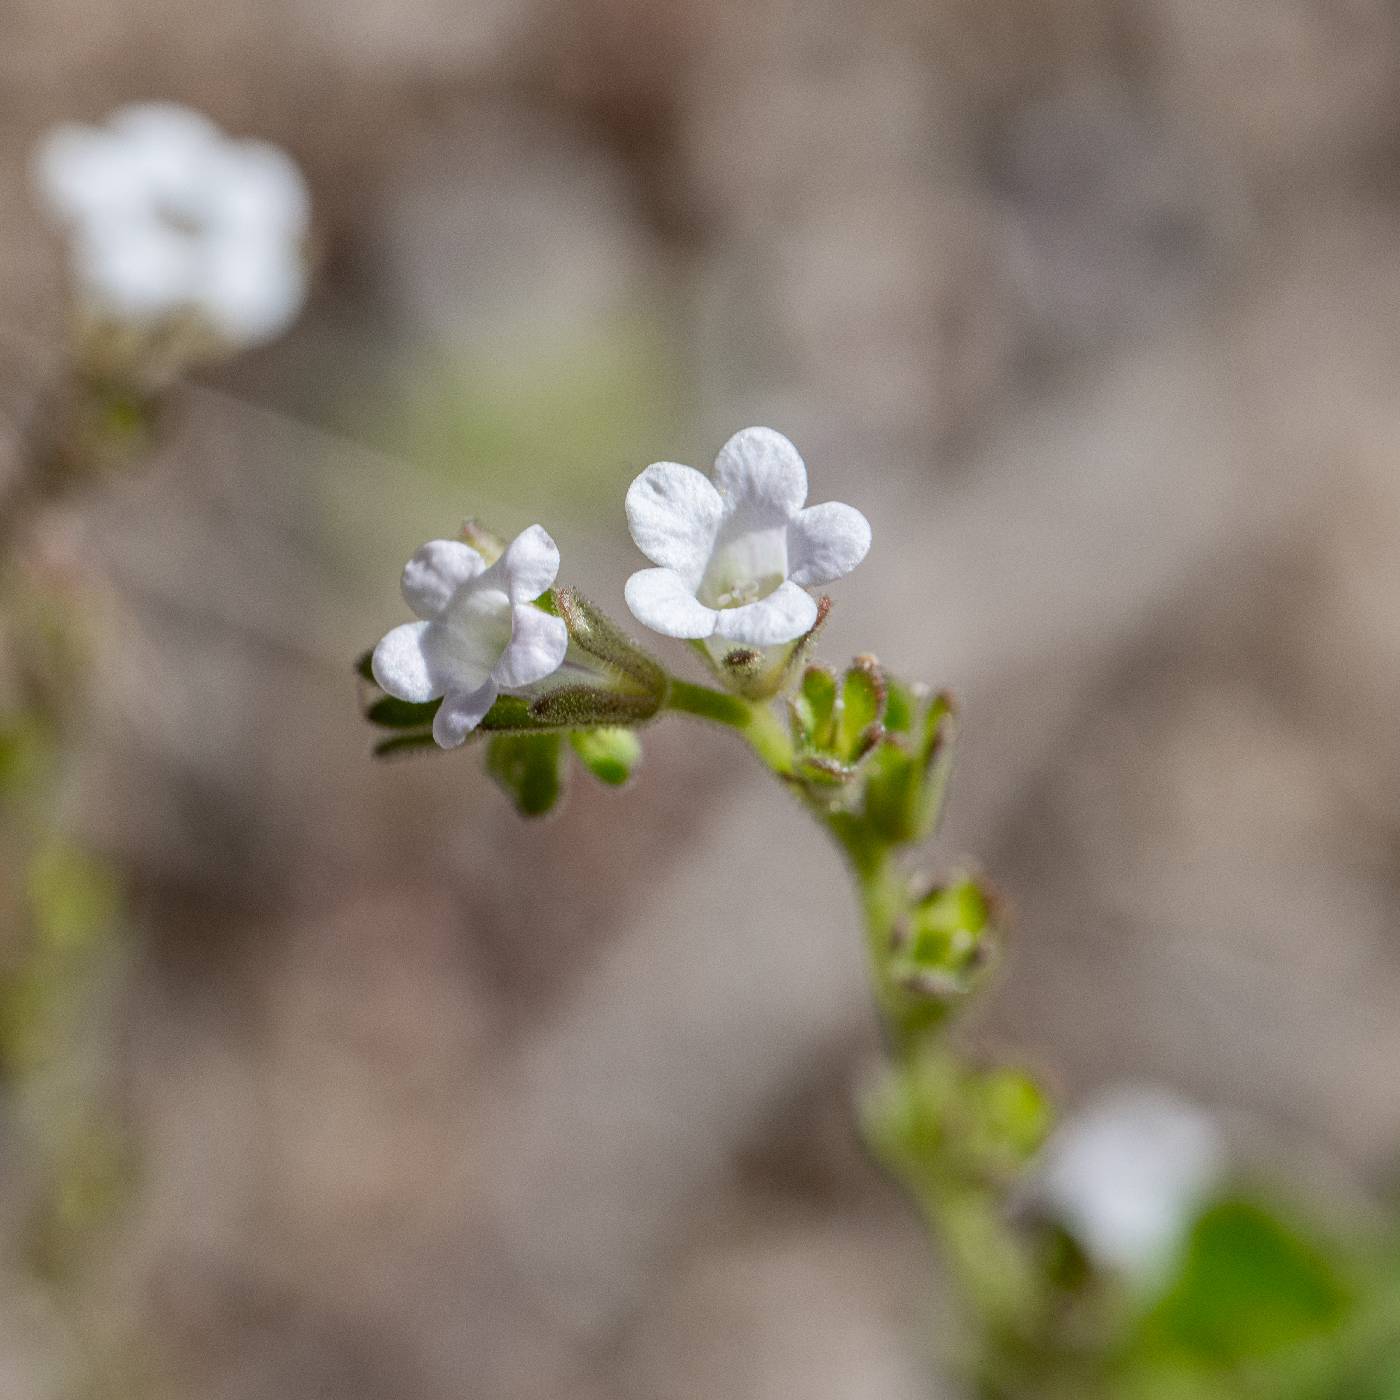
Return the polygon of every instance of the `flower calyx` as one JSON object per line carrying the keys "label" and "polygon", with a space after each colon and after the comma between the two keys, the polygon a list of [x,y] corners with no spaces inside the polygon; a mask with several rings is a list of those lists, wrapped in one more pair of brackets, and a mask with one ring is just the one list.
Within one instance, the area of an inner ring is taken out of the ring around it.
{"label": "flower calyx", "polygon": [[794,641],[770,647],[716,646],[714,640],[692,640],[691,645],[717,679],[728,689],[752,701],[768,700],[780,694],[791,686],[795,675],[809,654],[829,615],[832,605],[830,597],[824,595],[816,602],[816,616],[810,628]]}
{"label": "flower calyx", "polygon": [[862,769],[868,757],[886,736],[885,716],[890,688],[884,672],[875,657],[864,655],[857,657],[841,678],[824,665],[807,666],[794,695],[788,700],[788,717],[796,755],[795,768],[799,777],[813,787],[838,787],[850,783]]}
{"label": "flower calyx", "polygon": [[1001,900],[989,886],[971,876],[962,876],[945,884],[935,885],[914,899],[894,927],[889,973],[894,984],[912,997],[949,1006],[972,991],[992,965],[1003,920]]}
{"label": "flower calyx", "polygon": [[884,732],[870,752],[863,802],[863,817],[883,840],[896,845],[915,843],[929,837],[937,827],[951,770],[956,724],[956,706],[950,694],[941,692],[928,696],[922,690],[890,680],[882,720]]}

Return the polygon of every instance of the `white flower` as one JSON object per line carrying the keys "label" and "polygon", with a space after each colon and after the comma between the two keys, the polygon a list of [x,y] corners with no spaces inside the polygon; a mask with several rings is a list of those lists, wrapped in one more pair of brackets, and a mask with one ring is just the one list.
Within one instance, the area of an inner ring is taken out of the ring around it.
{"label": "white flower", "polygon": [[101,128],[64,124],[48,132],[35,154],[35,181],[51,213],[68,230],[79,293],[97,315],[145,329],[181,314],[197,314],[220,340],[235,347],[273,338],[291,323],[305,298],[307,273],[304,245],[310,222],[309,198],[303,178],[289,156],[263,141],[232,141],[202,115],[171,103],[123,106]]}
{"label": "white flower", "polygon": [[1195,1211],[1225,1171],[1225,1150],[1219,1128],[1203,1111],[1163,1090],[1128,1086],[1108,1093],[1066,1122],[1048,1143],[1036,1190],[1090,1254],[1103,1265],[1140,1280],[1151,1277],[1170,1261]]}
{"label": "white flower", "polygon": [[639,621],[665,636],[690,639],[715,638],[741,646],[764,647],[794,641],[815,624],[818,606],[806,589],[845,576],[865,558],[871,539],[869,524],[855,508],[832,502],[804,508],[808,487],[805,465],[791,442],[771,428],[753,427],[739,432],[724,445],[715,462],[713,482],[692,467],[666,462],[653,464],[634,480],[625,498],[629,529],[639,549],[659,567],[633,573],[625,588],[626,603]]}
{"label": "white flower", "polygon": [[478,552],[460,541],[434,540],[421,547],[404,568],[402,591],[411,609],[422,621],[397,626],[380,641],[372,656],[373,676],[383,690],[400,699],[418,704],[443,697],[432,726],[435,739],[443,749],[460,745],[486,714],[501,691],[521,689],[542,681],[561,667],[569,642],[564,621],[532,605],[553,584],[559,568],[559,552],[551,536],[537,524],[520,534],[490,568]]}

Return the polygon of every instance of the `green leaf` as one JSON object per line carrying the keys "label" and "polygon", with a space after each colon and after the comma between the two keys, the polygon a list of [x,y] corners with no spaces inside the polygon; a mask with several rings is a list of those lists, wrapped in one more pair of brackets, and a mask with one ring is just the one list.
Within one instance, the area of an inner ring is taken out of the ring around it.
{"label": "green leaf", "polygon": [[357,659],[354,666],[355,672],[363,679],[374,684],[374,679],[372,667],[373,648],[362,653]]}
{"label": "green leaf", "polygon": [[570,735],[570,743],[583,764],[594,777],[610,786],[623,786],[631,779],[641,759],[642,747],[640,740],[633,730],[616,727],[607,727],[598,729],[573,731]]}
{"label": "green leaf", "polygon": [[1352,1300],[1351,1290],[1323,1248],[1261,1205],[1243,1198],[1219,1202],[1201,1215],[1188,1238],[1177,1273],[1147,1321],[1144,1336],[1155,1347],[1213,1364],[1229,1364],[1264,1358],[1311,1340],[1345,1320]]}
{"label": "green leaf", "polygon": [[527,817],[539,817],[551,811],[563,795],[567,756],[562,735],[558,733],[539,734],[495,734],[488,740],[486,762],[487,772],[511,798],[520,814]]}
{"label": "green leaf", "polygon": [[411,703],[389,696],[384,696],[371,704],[366,713],[366,718],[372,723],[381,727],[397,729],[415,729],[430,725],[442,703],[441,699],[423,703]]}

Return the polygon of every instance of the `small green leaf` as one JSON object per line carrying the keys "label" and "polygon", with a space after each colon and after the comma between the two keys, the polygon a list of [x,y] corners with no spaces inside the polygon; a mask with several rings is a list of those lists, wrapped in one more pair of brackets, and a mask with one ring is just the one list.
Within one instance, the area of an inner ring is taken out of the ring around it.
{"label": "small green leaf", "polygon": [[641,759],[642,747],[640,740],[633,730],[616,727],[606,727],[597,729],[573,731],[570,735],[570,743],[584,765],[595,778],[611,786],[623,786],[631,779]]}
{"label": "small green leaf", "polygon": [[521,815],[532,818],[545,815],[556,806],[563,794],[567,755],[562,735],[556,732],[540,734],[495,734],[488,741],[486,763],[488,773],[511,798]]}
{"label": "small green leaf", "polygon": [[364,651],[357,659],[354,668],[357,674],[363,679],[374,684],[374,678],[372,668],[373,649]]}
{"label": "small green leaf", "polygon": [[384,696],[373,703],[366,712],[366,719],[381,727],[396,729],[415,729],[430,725],[442,703],[440,699],[424,703],[410,703],[391,696]]}

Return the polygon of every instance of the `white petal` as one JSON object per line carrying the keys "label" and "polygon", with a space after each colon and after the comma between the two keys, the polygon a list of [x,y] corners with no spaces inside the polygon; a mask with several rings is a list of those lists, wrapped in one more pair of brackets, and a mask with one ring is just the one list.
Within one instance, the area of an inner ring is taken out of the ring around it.
{"label": "white petal", "polygon": [[37,146],[32,173],[37,189],[52,213],[64,221],[93,221],[117,211],[128,212],[141,201],[134,184],[134,165],[113,135],[103,130],[66,123],[51,129]]}
{"label": "white petal", "polygon": [[635,572],[626,583],[625,596],[629,609],[640,622],[662,635],[686,639],[708,638],[715,631],[717,612],[699,602],[678,574],[665,567]]}
{"label": "white petal", "polygon": [[716,459],[714,475],[715,483],[725,500],[727,514],[753,528],[769,527],[790,520],[803,506],[808,490],[805,464],[793,444],[783,435],[769,428],[752,427],[735,434],[724,446]]}
{"label": "white petal", "polygon": [[219,144],[224,138],[218,127],[204,115],[180,104],[169,102],[143,102],[124,105],[112,113],[107,124],[112,130],[144,145],[164,150],[199,151]]}
{"label": "white petal", "polygon": [[480,555],[464,543],[452,540],[432,540],[420,547],[405,566],[401,585],[404,598],[415,614],[425,620],[439,616],[458,588],[484,571],[485,565]]}
{"label": "white petal", "polygon": [[513,630],[511,640],[492,672],[493,677],[503,688],[519,688],[541,680],[558,670],[563,661],[568,644],[568,632],[564,621],[530,604],[521,604],[513,607]]}
{"label": "white petal", "polygon": [[718,612],[714,635],[742,645],[762,647],[793,641],[809,630],[816,621],[818,610],[816,602],[794,582],[787,581],[768,596],[754,603]]}
{"label": "white petal", "polygon": [[469,733],[478,726],[497,698],[498,688],[493,680],[489,679],[478,688],[468,691],[453,690],[448,693],[434,718],[433,733],[435,741],[444,749],[456,747],[463,743]]}
{"label": "white petal", "polygon": [[239,235],[235,232],[206,238],[202,243],[203,273],[198,291],[198,306],[207,316],[215,333],[232,346],[251,346],[271,340],[289,328],[305,301],[309,276],[298,246],[276,234]]}
{"label": "white petal", "polygon": [[633,481],[626,495],[626,512],[630,533],[638,548],[655,564],[675,571],[694,586],[703,575],[725,506],[713,484],[700,471],[675,463],[664,462],[651,465]]}
{"label": "white petal", "polygon": [[855,508],[836,502],[830,502],[803,509],[789,525],[787,530],[789,576],[796,583],[807,586],[827,583],[849,574],[866,557],[871,541],[871,529],[865,517]]}
{"label": "white petal", "polygon": [[300,240],[309,229],[311,212],[310,197],[304,178],[292,158],[279,148],[263,141],[225,142],[220,153],[223,174],[215,193],[214,216],[222,226],[265,236],[276,235],[291,243]]}
{"label": "white petal", "polygon": [[134,181],[153,214],[166,217],[175,212],[201,226],[206,226],[217,203],[222,174],[222,152],[226,141],[219,129],[201,114],[173,103],[146,103],[121,108],[109,118],[108,127],[134,167]]}
{"label": "white petal", "polygon": [[513,604],[527,603],[537,598],[553,585],[559,571],[560,555],[556,543],[542,526],[535,524],[523,531],[511,543],[493,568],[504,577],[504,588]]}
{"label": "white petal", "polygon": [[83,227],[73,238],[72,253],[74,272],[83,293],[99,311],[121,320],[142,323],[158,320],[187,306],[195,293],[199,266],[190,240],[155,222],[133,217],[112,217]]}
{"label": "white petal", "polygon": [[399,699],[415,703],[424,703],[444,693],[423,646],[424,635],[431,624],[424,621],[397,626],[380,640],[372,655],[372,673],[377,684],[387,693]]}

